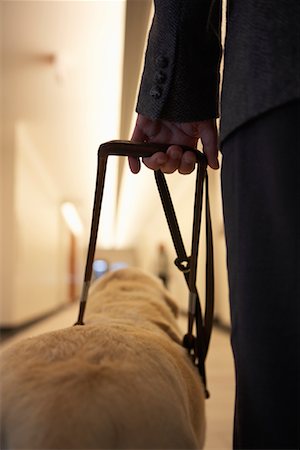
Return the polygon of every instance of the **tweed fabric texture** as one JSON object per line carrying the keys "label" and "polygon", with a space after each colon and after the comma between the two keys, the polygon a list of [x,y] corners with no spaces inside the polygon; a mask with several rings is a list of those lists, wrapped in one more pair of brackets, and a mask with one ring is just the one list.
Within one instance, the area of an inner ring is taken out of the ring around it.
{"label": "tweed fabric texture", "polygon": [[[221,0],[156,0],[154,17],[149,36],[144,68],[137,105],[137,112],[152,118],[181,122],[189,122],[218,117],[219,107],[219,68],[221,53],[220,36]],[[237,128],[249,120],[270,109],[300,97],[300,59],[299,40],[300,0],[232,0],[228,0],[227,11],[227,26],[224,61],[224,71],[221,102],[221,141]],[[167,65],[163,68],[159,66],[159,58],[164,58]],[[161,72],[163,81],[159,82],[160,76],[157,72]]]}
{"label": "tweed fabric texture", "polygon": [[222,106],[221,137],[222,141],[239,126],[262,113],[300,97],[300,0],[229,0],[227,11],[227,29],[225,46],[224,69],[224,77],[222,91]]}
{"label": "tweed fabric texture", "polygon": [[[187,0],[155,0],[155,13],[149,37],[144,69],[137,106],[137,112],[152,118],[157,118],[178,121],[188,121],[199,120],[218,116],[219,63],[221,54],[220,39],[220,23],[219,19],[220,15],[218,4],[212,10],[210,1]],[[156,76],[161,69],[166,76],[162,83],[156,83]],[[157,60],[164,57],[167,65],[165,68],[161,68]]]}

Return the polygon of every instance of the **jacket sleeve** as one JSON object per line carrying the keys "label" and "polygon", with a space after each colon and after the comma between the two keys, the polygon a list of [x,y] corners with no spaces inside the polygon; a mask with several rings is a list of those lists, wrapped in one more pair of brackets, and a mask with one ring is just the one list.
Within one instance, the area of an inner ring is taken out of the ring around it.
{"label": "jacket sleeve", "polygon": [[219,95],[219,68],[221,56],[220,31],[221,13],[220,0],[155,0],[155,12],[149,34],[143,73],[138,97],[137,112],[153,119],[162,119],[179,122],[187,122],[203,120],[218,117]]}

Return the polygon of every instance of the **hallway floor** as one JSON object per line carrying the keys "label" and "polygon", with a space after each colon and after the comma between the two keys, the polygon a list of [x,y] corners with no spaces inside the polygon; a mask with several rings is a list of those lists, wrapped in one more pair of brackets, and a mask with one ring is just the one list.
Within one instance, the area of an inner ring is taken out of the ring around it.
{"label": "hallway floor", "polygon": [[[229,335],[225,332],[214,328],[207,361],[207,369],[208,387],[210,392],[211,398],[206,401],[207,431],[205,450],[230,450],[232,439],[232,428],[234,404],[234,372],[233,363],[230,346]],[[37,335],[49,331],[69,326],[76,321],[77,311],[77,304],[71,306],[56,314],[50,317],[6,340],[0,346],[1,351],[9,345],[26,337]],[[181,319],[179,324],[185,328],[186,324],[184,319]]]}

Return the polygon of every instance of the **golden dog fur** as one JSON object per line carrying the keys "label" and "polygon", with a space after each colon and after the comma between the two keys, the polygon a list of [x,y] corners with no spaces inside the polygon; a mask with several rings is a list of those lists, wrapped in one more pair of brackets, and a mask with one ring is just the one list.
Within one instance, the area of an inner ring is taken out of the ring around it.
{"label": "golden dog fur", "polygon": [[2,449],[173,449],[202,448],[205,428],[203,388],[198,373],[181,344],[181,335],[175,318],[177,307],[174,300],[157,279],[138,269],[131,268],[110,273],[92,285],[86,311],[86,325],[66,328],[22,341],[6,350],[1,357],[1,419]]}

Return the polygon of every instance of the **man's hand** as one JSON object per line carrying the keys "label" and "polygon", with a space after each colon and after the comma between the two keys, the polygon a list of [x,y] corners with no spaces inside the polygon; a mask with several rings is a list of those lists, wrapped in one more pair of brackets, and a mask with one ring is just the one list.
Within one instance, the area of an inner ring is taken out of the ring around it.
{"label": "man's hand", "polygon": [[[142,158],[144,164],[149,168],[153,170],[160,170],[165,173],[172,173],[177,170],[183,174],[189,174],[194,170],[196,161],[195,155],[191,152],[183,152],[180,145],[186,145],[192,147],[197,148],[198,139],[201,139],[203,150],[207,158],[209,166],[214,169],[219,169],[218,157],[218,137],[215,119],[186,123],[178,123],[161,120],[154,120],[141,115],[138,115],[134,131],[131,140],[134,142],[172,143],[166,153],[158,152],[147,158]],[[140,169],[140,160],[134,157],[129,157],[129,164],[130,168],[133,173],[138,173]]]}

